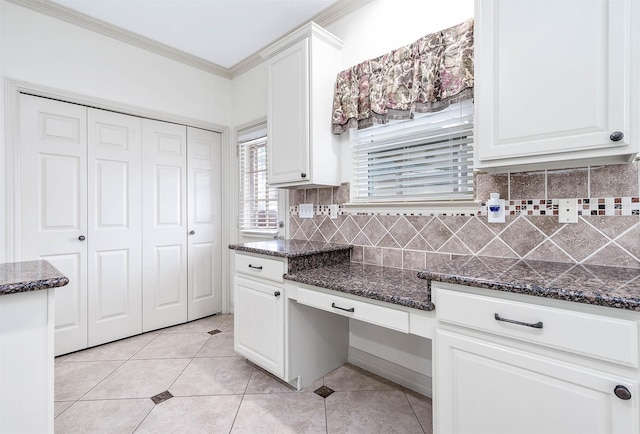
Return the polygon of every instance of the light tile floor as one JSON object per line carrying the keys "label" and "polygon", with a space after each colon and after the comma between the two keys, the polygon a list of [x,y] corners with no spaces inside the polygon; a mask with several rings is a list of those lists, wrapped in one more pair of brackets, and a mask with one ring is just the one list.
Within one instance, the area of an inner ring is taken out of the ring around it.
{"label": "light tile floor", "polygon": [[[349,364],[345,364],[301,392],[296,391],[248,362],[233,351],[233,315],[216,315],[189,323],[141,335],[56,358],[55,367],[55,433],[64,433],[326,433],[432,433],[431,399]],[[323,385],[336,391],[324,399],[313,391]],[[167,390],[174,396],[157,404],[150,398]],[[221,330],[218,334],[209,335],[212,330]]]}

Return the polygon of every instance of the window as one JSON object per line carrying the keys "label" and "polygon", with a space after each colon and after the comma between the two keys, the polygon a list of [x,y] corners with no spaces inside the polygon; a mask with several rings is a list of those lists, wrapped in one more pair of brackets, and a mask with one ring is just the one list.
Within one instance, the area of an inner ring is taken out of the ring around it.
{"label": "window", "polygon": [[277,231],[278,209],[278,189],[269,187],[268,178],[266,124],[262,123],[238,131],[239,183],[239,207],[238,224],[241,231],[254,232],[266,232],[273,233]]}
{"label": "window", "polygon": [[442,111],[419,116],[412,120],[402,121],[356,131],[354,139],[352,191],[353,202],[367,203],[375,202],[422,201],[437,200],[472,199],[473,193],[473,100],[467,100],[453,105]]}

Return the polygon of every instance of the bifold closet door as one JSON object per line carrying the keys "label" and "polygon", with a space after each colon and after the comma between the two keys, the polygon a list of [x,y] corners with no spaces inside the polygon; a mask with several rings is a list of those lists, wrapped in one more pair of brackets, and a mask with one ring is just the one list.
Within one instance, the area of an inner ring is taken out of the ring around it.
{"label": "bifold closet door", "polygon": [[19,102],[19,142],[20,176],[17,191],[19,210],[16,223],[19,233],[19,259],[24,261],[43,259],[47,260],[69,278],[69,285],[55,289],[55,354],[62,354],[87,347],[87,114],[87,109],[82,106],[21,94]]}
{"label": "bifold closet door", "polygon": [[143,331],[153,330],[187,321],[187,202],[186,179],[186,127],[164,122],[142,119],[143,150],[142,155],[142,184],[143,314]]}
{"label": "bifold closet door", "polygon": [[188,317],[189,321],[220,312],[222,307],[221,286],[221,197],[222,193],[221,184],[222,139],[220,133],[187,127],[188,151],[188,227],[189,231],[188,242]]}
{"label": "bifold closet door", "polygon": [[142,329],[142,276],[141,173],[141,132],[142,120],[136,117],[90,108],[88,112],[88,264],[88,345],[93,346],[141,333]]}

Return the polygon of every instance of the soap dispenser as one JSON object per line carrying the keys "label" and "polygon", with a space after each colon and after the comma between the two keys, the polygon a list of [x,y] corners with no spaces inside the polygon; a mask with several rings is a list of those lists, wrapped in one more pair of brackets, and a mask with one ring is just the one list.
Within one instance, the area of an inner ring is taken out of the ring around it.
{"label": "soap dispenser", "polygon": [[488,223],[505,223],[505,200],[500,198],[500,193],[490,193],[490,198],[487,203],[487,207]]}

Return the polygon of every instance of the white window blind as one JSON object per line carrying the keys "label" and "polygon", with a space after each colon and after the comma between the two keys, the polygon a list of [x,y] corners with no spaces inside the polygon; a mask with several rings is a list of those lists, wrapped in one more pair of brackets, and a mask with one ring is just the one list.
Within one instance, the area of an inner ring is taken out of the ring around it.
{"label": "white window blind", "polygon": [[239,182],[239,204],[238,223],[240,230],[255,232],[277,232],[278,210],[278,189],[269,187],[268,178],[266,124],[262,123],[238,131]]}
{"label": "white window blind", "polygon": [[471,199],[473,195],[473,104],[472,100],[466,100],[440,112],[430,114],[414,119],[361,130],[355,133],[355,144],[353,152],[353,202],[384,202]]}

